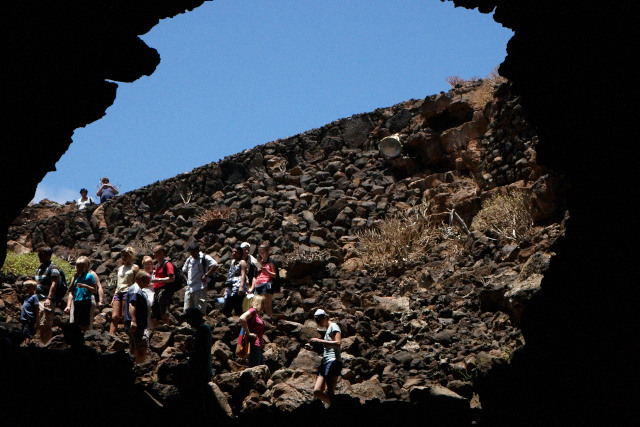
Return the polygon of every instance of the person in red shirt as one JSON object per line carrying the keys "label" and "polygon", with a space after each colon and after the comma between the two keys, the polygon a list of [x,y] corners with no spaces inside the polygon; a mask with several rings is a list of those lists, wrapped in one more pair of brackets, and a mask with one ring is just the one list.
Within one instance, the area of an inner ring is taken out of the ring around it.
{"label": "person in red shirt", "polygon": [[155,245],[153,252],[156,263],[151,280],[155,293],[154,299],[151,307],[152,315],[152,323],[155,328],[162,320],[163,325],[168,323],[168,310],[174,293],[165,287],[168,283],[172,283],[175,279],[174,268],[173,264],[169,261],[165,259],[165,248],[161,245]]}

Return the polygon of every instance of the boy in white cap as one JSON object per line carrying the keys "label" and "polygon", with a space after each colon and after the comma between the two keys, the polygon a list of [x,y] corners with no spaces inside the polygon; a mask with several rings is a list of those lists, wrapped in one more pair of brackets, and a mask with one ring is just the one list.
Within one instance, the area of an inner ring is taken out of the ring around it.
{"label": "boy in white cap", "polygon": [[322,309],[317,309],[314,314],[314,319],[318,325],[323,328],[327,328],[324,339],[313,338],[309,341],[323,344],[324,348],[322,361],[314,388],[314,396],[317,398],[330,405],[335,393],[335,388],[342,369],[342,363],[340,350],[341,338],[341,330],[337,323],[331,321],[326,312]]}

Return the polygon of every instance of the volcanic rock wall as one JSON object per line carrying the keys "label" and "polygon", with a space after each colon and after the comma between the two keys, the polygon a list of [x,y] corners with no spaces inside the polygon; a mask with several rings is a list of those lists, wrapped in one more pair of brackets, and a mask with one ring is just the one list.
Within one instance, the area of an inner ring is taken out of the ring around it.
{"label": "volcanic rock wall", "polygon": [[[113,290],[109,276],[115,271],[120,250],[131,244],[143,255],[150,254],[153,244],[163,243],[179,266],[184,262],[186,241],[196,238],[226,269],[231,247],[242,241],[272,241],[286,284],[273,305],[280,321],[266,320],[266,367],[244,370],[230,351],[239,328],[237,320],[223,316],[214,303],[207,314],[216,340],[213,352],[220,406],[243,416],[261,410],[303,411],[310,404],[318,355],[304,344],[318,334],[309,313],[322,306],[342,325],[345,367],[338,391],[356,398],[354,409],[361,411],[374,400],[403,402],[440,408],[428,418],[467,423],[481,413],[476,387],[493,367],[506,363],[524,343],[518,327],[523,305],[537,292],[543,273],[548,267],[564,216],[561,181],[534,161],[537,139],[507,81],[479,81],[440,94],[347,118],[284,140],[275,141],[117,197],[104,204],[104,223],[94,207],[77,212],[71,205],[57,207],[44,203],[25,209],[9,231],[10,247],[23,250],[49,244],[58,255],[74,258],[82,254],[90,257],[110,296]],[[390,252],[391,266],[375,269],[365,263],[358,233],[383,223],[395,214],[419,207],[420,215],[444,222],[453,209],[467,225],[478,213],[484,200],[509,188],[527,192],[536,225],[524,240],[510,244],[475,231],[466,236],[462,226],[455,237],[423,245],[421,257],[409,260]],[[185,350],[190,334],[178,322],[181,304],[176,300],[170,330],[155,331],[151,339],[152,361],[136,370],[141,387],[167,406],[177,397],[183,366],[174,357]],[[108,327],[111,309],[106,307],[97,317],[97,330],[87,338],[100,353],[111,354],[127,347],[122,338],[99,333]],[[379,140],[393,133],[404,142],[401,155],[389,159],[377,149]],[[9,303],[0,312],[0,321],[14,323],[19,307]],[[4,300],[18,300],[19,284],[3,291]],[[212,300],[222,292],[222,279],[213,286]],[[58,312],[54,325],[64,325],[67,317]]]}
{"label": "volcanic rock wall", "polygon": [[[493,424],[560,423],[631,421],[638,395],[638,370],[619,370],[619,366],[638,366],[638,340],[630,333],[635,301],[639,300],[633,272],[635,242],[639,236],[637,223],[612,220],[612,209],[621,201],[638,199],[634,164],[638,152],[634,139],[634,96],[614,96],[631,89],[628,66],[632,61],[638,32],[631,1],[593,4],[548,1],[526,2],[480,0],[454,0],[455,4],[488,13],[495,9],[495,20],[516,31],[501,71],[515,83],[530,120],[537,127],[542,140],[538,148],[543,163],[564,174],[574,188],[569,192],[572,221],[565,249],[559,252],[544,282],[545,296],[529,315],[523,330],[529,344],[524,358],[515,361],[509,369],[486,384],[484,409]],[[2,170],[3,191],[0,229],[6,230],[34,193],[37,182],[50,170],[69,143],[72,130],[100,117],[115,95],[113,84],[80,80],[78,85],[65,84],[65,73],[55,73],[51,67],[66,64],[58,46],[65,48],[70,40],[94,40],[93,34],[68,38],[64,45],[57,36],[76,29],[64,23],[87,19],[87,12],[106,11],[102,3],[91,2],[91,11],[73,6],[37,15],[39,10],[45,10],[45,2],[3,3],[3,39],[9,67],[3,67],[3,111],[14,111],[4,119],[5,165]],[[137,17],[129,21],[114,19],[103,27],[110,31],[120,26],[124,31],[151,17],[170,16],[176,12],[159,14],[156,8],[169,3],[193,7],[201,2],[149,2],[135,12],[119,15]],[[56,151],[37,162],[21,148],[30,147],[29,152]],[[47,120],[49,112],[64,111],[55,122]],[[37,48],[44,39],[53,42],[43,50]],[[115,59],[113,65],[122,67],[127,62]]]}

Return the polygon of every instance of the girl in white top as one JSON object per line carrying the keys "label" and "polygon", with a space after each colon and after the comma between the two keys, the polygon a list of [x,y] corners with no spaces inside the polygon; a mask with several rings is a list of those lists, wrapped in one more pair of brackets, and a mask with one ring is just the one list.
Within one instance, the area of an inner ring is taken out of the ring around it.
{"label": "girl in white top", "polygon": [[341,342],[341,331],[338,324],[331,321],[326,312],[319,308],[314,314],[314,319],[318,326],[322,328],[327,328],[324,339],[317,338],[313,338],[309,341],[323,344],[324,348],[321,366],[318,375],[314,388],[314,396],[317,398],[330,405],[335,393],[335,388],[342,369],[342,364],[340,348]]}
{"label": "girl in white top", "polygon": [[127,247],[121,251],[121,256],[122,264],[119,268],[117,274],[117,283],[112,302],[112,320],[109,332],[113,334],[117,332],[118,325],[123,322],[124,310],[124,306],[126,299],[126,294],[130,286],[134,284],[136,274],[140,268],[135,264],[133,264],[133,260],[136,254],[134,249],[131,247]]}

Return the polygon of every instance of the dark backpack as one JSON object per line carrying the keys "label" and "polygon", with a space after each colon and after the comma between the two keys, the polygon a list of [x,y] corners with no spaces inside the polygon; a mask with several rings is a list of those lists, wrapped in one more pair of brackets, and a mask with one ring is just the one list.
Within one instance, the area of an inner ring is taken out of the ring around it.
{"label": "dark backpack", "polygon": [[62,269],[58,269],[58,270],[60,274],[57,286],[56,285],[55,296],[55,300],[58,301],[62,301],[68,290],[68,285],[64,271]]}
{"label": "dark backpack", "polygon": [[281,290],[281,279],[279,273],[278,263],[274,260],[270,258],[267,261],[267,263],[271,263],[274,265],[275,269],[275,277],[272,282],[271,289],[274,293],[276,292],[280,292]]}
{"label": "dark backpack", "polygon": [[65,274],[63,270],[58,268],[53,262],[50,262],[45,271],[46,278],[49,284],[49,290],[52,285],[51,274],[51,270],[55,267],[59,272],[59,278],[58,283],[56,287],[55,293],[53,296],[55,301],[58,302],[62,301],[68,290],[68,285]]}
{"label": "dark backpack", "polygon": [[[177,268],[175,264],[172,263],[174,270],[174,281],[170,283],[165,284],[162,288],[163,288],[170,292],[176,292],[183,288],[187,284],[181,269]],[[168,260],[165,260],[163,267],[163,271],[166,277],[168,277],[167,270],[167,266]]]}

